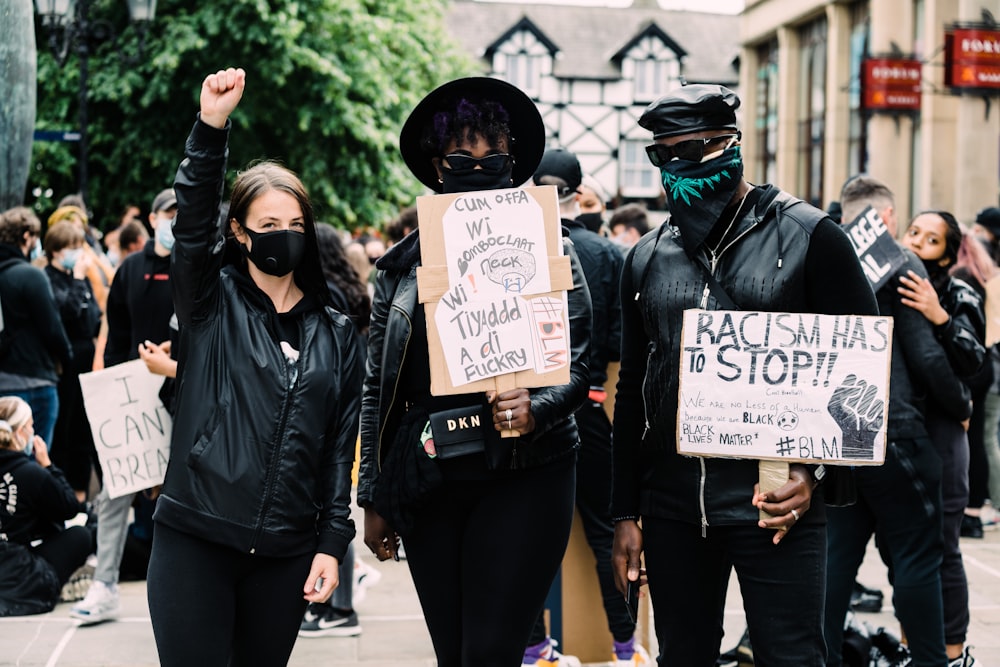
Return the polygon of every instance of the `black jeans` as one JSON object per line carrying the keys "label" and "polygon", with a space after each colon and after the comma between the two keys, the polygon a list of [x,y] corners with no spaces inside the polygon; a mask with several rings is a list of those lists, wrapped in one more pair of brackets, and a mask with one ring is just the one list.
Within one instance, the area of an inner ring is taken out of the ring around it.
{"label": "black jeans", "polygon": [[968,583],[960,548],[960,531],[965,509],[969,502],[969,480],[970,440],[959,422],[938,413],[927,416],[927,427],[942,463],[942,500],[943,550],[941,570],[941,577],[945,644],[965,644],[970,619]]}
{"label": "black jeans", "polygon": [[[752,525],[710,526],[704,539],[699,525],[666,519],[642,517],[643,543],[657,638],[660,646],[660,666],[714,667],[720,651],[725,601],[731,570],[737,572],[756,664],[760,667],[821,667],[824,663],[823,617],[826,555],[825,525],[804,523],[794,526],[778,545],[772,544],[773,531]],[[748,489],[747,502],[752,498]]]}
{"label": "black jeans", "polygon": [[[582,445],[577,464],[576,507],[580,514],[585,536],[596,561],[596,569],[609,629],[617,642],[625,642],[633,636],[636,626],[629,618],[624,598],[615,586],[611,561],[614,530],[610,512],[612,451],[611,447],[612,427],[602,404],[588,400],[575,414]],[[546,638],[544,616],[540,614],[529,641],[531,645],[539,643]]]}
{"label": "black jeans", "polygon": [[570,456],[552,465],[513,472],[498,478],[470,480],[447,480],[418,512],[412,532],[405,539],[407,559],[440,667],[484,666],[511,667],[520,666],[527,640],[563,557],[569,537],[573,513],[576,459]]}
{"label": "black jeans", "polygon": [[302,591],[314,556],[310,553],[282,558],[265,558],[248,554],[189,535],[158,522],[155,529],[147,582],[147,597],[160,664],[166,667],[186,667],[191,665],[282,666],[288,662],[306,606]]}
{"label": "black jeans", "polygon": [[947,664],[944,636],[940,569],[942,561],[941,462],[930,439],[922,437],[909,440],[894,440],[889,444],[884,465],[854,468],[859,500],[851,507],[827,507],[828,538],[827,602],[825,632],[829,649],[828,666],[841,667],[843,629],[853,584],[873,532],[880,548],[891,561],[893,574],[893,602],[896,614],[907,636],[915,667],[940,667]]}
{"label": "black jeans", "polygon": [[93,532],[90,528],[83,526],[73,526],[45,538],[42,543],[32,549],[34,553],[46,560],[56,572],[61,585],[66,584],[73,572],[85,563],[88,556],[94,552],[96,546]]}

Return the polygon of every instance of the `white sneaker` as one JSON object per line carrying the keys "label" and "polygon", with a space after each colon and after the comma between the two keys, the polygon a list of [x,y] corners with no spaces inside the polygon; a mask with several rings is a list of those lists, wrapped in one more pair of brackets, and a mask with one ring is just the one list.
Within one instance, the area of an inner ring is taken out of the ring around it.
{"label": "white sneaker", "polygon": [[971,655],[969,646],[964,648],[962,655],[948,662],[948,667],[982,667],[980,663]]}
{"label": "white sneaker", "polygon": [[382,577],[382,573],[356,556],[355,560],[353,588],[352,591],[352,605],[359,605],[365,598],[367,593],[367,589],[378,584]]}
{"label": "white sneaker", "polygon": [[118,618],[120,607],[120,598],[117,584],[109,585],[95,579],[83,600],[72,607],[70,611],[70,616],[81,621],[81,625],[90,625]]}

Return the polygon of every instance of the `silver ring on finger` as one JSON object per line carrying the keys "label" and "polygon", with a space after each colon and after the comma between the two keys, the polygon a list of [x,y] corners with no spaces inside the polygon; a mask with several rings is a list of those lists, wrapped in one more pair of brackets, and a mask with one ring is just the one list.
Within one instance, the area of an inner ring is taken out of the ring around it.
{"label": "silver ring on finger", "polygon": [[509,425],[511,423],[513,414],[511,409],[506,409],[505,413],[506,421],[507,421]]}
{"label": "silver ring on finger", "polygon": [[800,513],[794,508],[790,510],[790,512],[793,516],[795,521],[797,522],[800,518]]}

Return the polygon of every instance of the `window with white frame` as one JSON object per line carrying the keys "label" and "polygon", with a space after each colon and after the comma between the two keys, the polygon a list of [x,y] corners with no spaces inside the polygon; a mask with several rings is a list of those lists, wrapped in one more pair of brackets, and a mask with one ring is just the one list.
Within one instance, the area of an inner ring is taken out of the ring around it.
{"label": "window with white frame", "polygon": [[539,90],[540,78],[540,69],[538,65],[537,58],[525,52],[511,54],[506,54],[506,72],[505,77],[507,81],[520,89],[530,96],[536,96]]}
{"label": "window with white frame", "polygon": [[629,50],[627,64],[623,71],[627,75],[630,70],[632,77],[635,102],[649,102],[665,94],[680,83],[680,64],[677,54],[658,37],[646,36],[640,40]]}
{"label": "window with white frame", "polygon": [[621,172],[620,181],[623,195],[627,197],[645,198],[650,197],[659,197],[661,190],[659,171],[649,161],[645,152],[645,147],[650,141],[623,140],[619,153],[619,165]]}
{"label": "window with white frame", "polygon": [[542,78],[551,73],[553,54],[547,44],[532,29],[524,28],[514,32],[499,45],[493,56],[493,69],[507,81],[519,88],[531,97],[537,97],[540,91]]}

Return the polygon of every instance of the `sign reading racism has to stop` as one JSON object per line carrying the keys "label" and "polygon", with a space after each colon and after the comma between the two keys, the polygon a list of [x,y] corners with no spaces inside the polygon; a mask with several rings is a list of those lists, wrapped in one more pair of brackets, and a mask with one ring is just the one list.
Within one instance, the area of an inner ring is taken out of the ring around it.
{"label": "sign reading racism has to stop", "polygon": [[892,330],[891,318],[845,315],[841,316],[793,313],[687,310],[684,314],[680,363],[677,439],[679,453],[703,456],[822,462],[847,462],[853,465],[882,464],[885,455]]}

